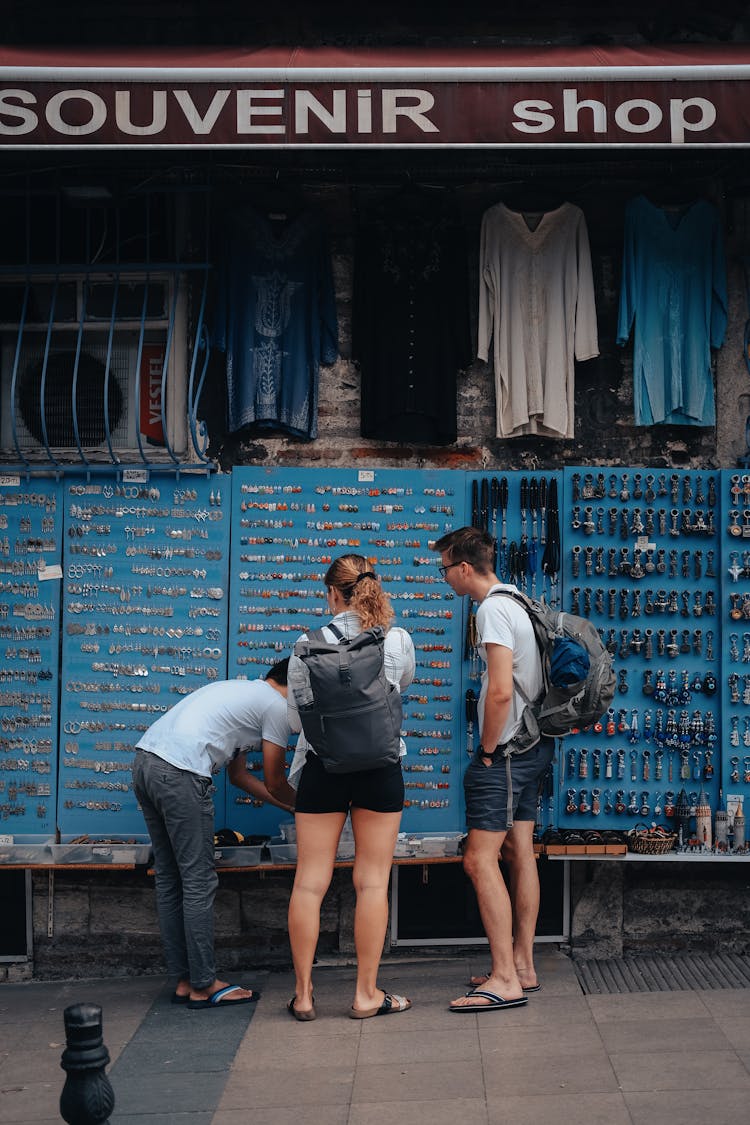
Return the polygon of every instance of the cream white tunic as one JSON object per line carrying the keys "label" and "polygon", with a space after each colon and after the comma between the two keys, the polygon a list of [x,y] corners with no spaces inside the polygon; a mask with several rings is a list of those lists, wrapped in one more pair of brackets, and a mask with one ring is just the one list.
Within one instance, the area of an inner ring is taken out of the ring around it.
{"label": "cream white tunic", "polygon": [[594,289],[588,235],[583,211],[567,201],[558,208],[532,218],[498,203],[484,213],[481,230],[478,358],[487,361],[492,340],[496,393],[496,433],[499,438],[530,434],[566,438],[574,437],[574,359],[583,361],[599,355]]}

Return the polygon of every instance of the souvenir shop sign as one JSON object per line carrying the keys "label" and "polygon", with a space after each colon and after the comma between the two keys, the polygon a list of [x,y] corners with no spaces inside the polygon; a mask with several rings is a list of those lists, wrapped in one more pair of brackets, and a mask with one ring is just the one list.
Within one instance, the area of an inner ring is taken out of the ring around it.
{"label": "souvenir shop sign", "polygon": [[597,47],[484,50],[302,49],[265,48],[255,51],[106,50],[4,49],[0,52],[0,147],[9,148],[239,147],[244,148],[431,147],[595,147],[750,146],[750,47],[685,45],[665,47]]}

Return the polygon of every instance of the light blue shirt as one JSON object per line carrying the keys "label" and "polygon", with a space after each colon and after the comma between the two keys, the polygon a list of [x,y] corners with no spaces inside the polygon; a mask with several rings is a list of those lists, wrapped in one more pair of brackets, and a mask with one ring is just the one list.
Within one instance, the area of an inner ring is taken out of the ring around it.
{"label": "light blue shirt", "polygon": [[138,748],[149,751],[178,768],[208,777],[216,773],[241,750],[259,751],[264,740],[286,748],[289,732],[285,697],[265,680],[250,681],[235,679],[209,683],[184,697],[148,729],[137,744]]}

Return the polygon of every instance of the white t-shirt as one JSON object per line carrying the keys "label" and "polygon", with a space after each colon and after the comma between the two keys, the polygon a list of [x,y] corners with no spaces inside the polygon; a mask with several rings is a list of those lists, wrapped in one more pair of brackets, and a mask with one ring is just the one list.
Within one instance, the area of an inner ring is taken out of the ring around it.
{"label": "white t-shirt", "polygon": [[286,748],[289,734],[285,697],[264,680],[249,681],[234,679],[209,683],[186,696],[151,726],[137,743],[137,747],[149,751],[178,768],[206,777],[216,773],[241,750],[259,751],[264,740]]}
{"label": "white t-shirt", "polygon": [[[524,608],[509,597],[488,596],[495,590],[509,590],[518,592],[515,586],[499,583],[492,586],[488,594],[478,607],[476,617],[478,652],[484,663],[478,707],[479,729],[481,733],[488,686],[486,644],[493,643],[511,649],[513,653],[513,668],[514,688],[519,687],[530,700],[535,700],[543,689],[543,682],[541,660],[530,619]],[[525,702],[518,690],[514,691],[508,718],[499,741],[505,744],[518,730]]]}
{"label": "white t-shirt", "polygon": [[[403,628],[391,627],[385,635],[384,648],[384,670],[387,681],[397,685],[402,693],[412,681],[415,673],[415,652],[411,637]],[[303,661],[292,654],[289,663],[288,678],[289,688],[287,700],[289,722],[292,731],[300,731],[295,754],[290,769],[288,779],[290,785],[296,789],[307,751],[311,748],[302,731],[294,697],[295,687],[309,690],[309,673]],[[361,632],[360,617],[352,610],[334,616],[332,622],[346,639],[351,639]],[[330,643],[338,643],[338,637],[327,626],[323,626],[324,638]],[[406,755],[406,745],[401,739],[401,756]],[[302,634],[299,639],[305,639],[308,634]]]}

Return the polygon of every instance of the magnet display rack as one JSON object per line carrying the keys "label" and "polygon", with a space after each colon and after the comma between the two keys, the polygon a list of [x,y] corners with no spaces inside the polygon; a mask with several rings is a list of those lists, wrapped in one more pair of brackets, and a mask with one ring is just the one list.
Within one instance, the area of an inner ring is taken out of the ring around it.
{"label": "magnet display rack", "polygon": [[617,690],[613,706],[599,727],[564,739],[559,766],[559,826],[583,829],[630,829],[640,822],[660,822],[683,828],[683,844],[697,848],[711,843],[710,809],[715,809],[721,778],[721,713],[719,687],[722,653],[722,624],[719,613],[722,561],[719,533],[720,473],[639,469],[564,469],[563,609],[592,618],[616,660]]}
{"label": "magnet display rack", "polygon": [[723,707],[723,722],[721,767],[722,801],[717,823],[717,835],[726,832],[727,847],[735,847],[747,838],[745,826],[735,815],[747,817],[750,799],[750,472],[722,471],[721,476],[722,507],[726,514],[722,520],[722,587],[720,617],[722,625],[721,672]]}
{"label": "magnet display rack", "polygon": [[[226,652],[230,490],[222,477],[196,473],[150,475],[146,469],[128,469],[113,477],[66,477],[64,484],[65,530],[63,605],[63,658],[58,824],[63,840],[80,834],[122,836],[143,834],[146,829],[132,790],[131,769],[135,745],[144,730],[187,693],[213,680],[226,678]],[[217,776],[217,810],[224,810],[224,773]]]}
{"label": "magnet display rack", "polygon": [[[437,572],[438,559],[429,546],[444,533],[465,522],[464,475],[435,471],[355,470],[235,469],[233,473],[229,662],[229,674],[255,678],[292,651],[294,642],[305,629],[323,625],[329,619],[322,577],[333,559],[349,550],[366,556],[380,575],[396,614],[395,623],[410,631],[416,651],[416,678],[404,694],[404,716],[406,805],[401,826],[403,831],[461,831],[464,819],[462,786],[460,655],[463,635],[462,606]],[[254,806],[252,800],[230,787],[226,823],[246,834],[277,834],[279,822],[290,818],[275,806]],[[249,768],[261,769],[260,755],[248,755]]]}
{"label": "magnet display rack", "polygon": [[[467,523],[487,531],[496,539],[496,574],[501,581],[513,584],[531,597],[544,598],[549,605],[561,609],[560,564],[560,504],[562,500],[563,474],[513,472],[468,476],[466,492]],[[476,647],[475,604],[468,609],[464,651],[463,677],[465,690],[463,694],[465,762],[471,756],[480,737],[476,711],[480,687],[482,666]],[[537,811],[537,828],[540,833],[557,822],[555,770],[554,766],[540,793]]]}
{"label": "magnet display rack", "polygon": [[48,839],[55,828],[56,807],[59,689],[60,565],[63,539],[62,486],[58,480],[7,473],[0,475],[0,652],[4,653],[0,675],[0,833],[29,841]]}

